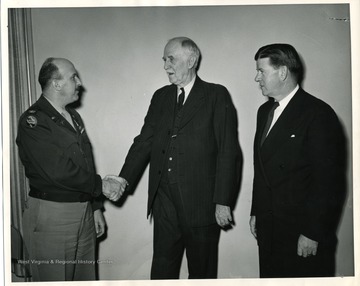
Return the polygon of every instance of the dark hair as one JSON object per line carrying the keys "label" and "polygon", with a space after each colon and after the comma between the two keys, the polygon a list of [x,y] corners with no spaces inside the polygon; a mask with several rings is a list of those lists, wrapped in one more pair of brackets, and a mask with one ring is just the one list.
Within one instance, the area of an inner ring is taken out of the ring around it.
{"label": "dark hair", "polygon": [[194,65],[195,69],[197,69],[201,59],[201,54],[200,50],[194,41],[189,38],[185,37],[175,37],[167,42],[176,41],[180,42],[182,47],[187,49],[188,50],[195,56],[196,60],[195,64]]}
{"label": "dark hair", "polygon": [[38,80],[40,84],[42,90],[45,90],[48,86],[50,82],[51,79],[61,79],[61,75],[58,68],[54,63],[55,58],[51,57],[47,59],[46,59],[41,68],[39,72],[39,75]]}
{"label": "dark hair", "polygon": [[272,44],[261,47],[256,53],[254,58],[256,61],[260,58],[270,58],[270,63],[273,67],[278,68],[281,66],[286,66],[294,77],[298,83],[301,81],[303,76],[303,66],[300,58],[295,48],[288,44]]}

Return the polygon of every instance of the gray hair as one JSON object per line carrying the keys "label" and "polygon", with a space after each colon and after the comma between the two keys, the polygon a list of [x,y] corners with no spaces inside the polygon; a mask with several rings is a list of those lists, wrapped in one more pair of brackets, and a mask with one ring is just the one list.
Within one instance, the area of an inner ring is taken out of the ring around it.
{"label": "gray hair", "polygon": [[174,41],[176,41],[180,43],[182,47],[183,48],[187,49],[191,54],[191,55],[195,56],[196,60],[194,66],[195,69],[197,69],[201,58],[201,54],[200,50],[194,41],[189,38],[185,37],[176,37],[169,40],[168,43]]}

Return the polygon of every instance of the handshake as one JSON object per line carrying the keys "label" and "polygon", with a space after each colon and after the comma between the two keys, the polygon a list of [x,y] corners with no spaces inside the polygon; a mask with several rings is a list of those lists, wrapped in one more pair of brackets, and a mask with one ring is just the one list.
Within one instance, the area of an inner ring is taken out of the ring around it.
{"label": "handshake", "polygon": [[114,201],[118,201],[123,194],[128,183],[124,178],[113,175],[108,175],[103,178],[102,183],[102,191],[103,193],[109,200]]}

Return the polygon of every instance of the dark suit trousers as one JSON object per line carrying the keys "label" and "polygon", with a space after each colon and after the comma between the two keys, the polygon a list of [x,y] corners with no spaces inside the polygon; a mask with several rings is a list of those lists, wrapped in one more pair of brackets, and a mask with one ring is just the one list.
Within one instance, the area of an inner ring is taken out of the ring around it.
{"label": "dark suit trousers", "polygon": [[272,230],[273,221],[269,218],[261,221],[263,222],[260,226],[258,222],[259,259],[260,269],[260,277],[264,278],[319,277],[332,277],[335,273],[335,246],[324,247],[324,243],[319,243],[317,254],[316,256],[310,256],[305,258],[297,255],[297,242],[300,235],[296,232],[291,230],[291,226],[285,224],[280,227],[285,230],[282,236],[282,240],[280,241],[276,239]]}
{"label": "dark suit trousers", "polygon": [[296,250],[292,253],[275,253],[259,247],[260,271],[260,278],[281,278],[312,277],[333,277],[335,270],[335,253],[333,252],[319,250],[316,256],[311,256],[306,258],[298,256]]}
{"label": "dark suit trousers", "polygon": [[195,227],[191,227],[187,225],[181,198],[181,191],[178,184],[170,184],[166,182],[161,182],[153,207],[154,229],[154,250],[151,273],[151,279],[178,279],[183,256],[185,249],[188,263],[189,279],[213,278],[217,278],[218,249],[218,245],[220,234],[220,227],[216,224],[207,226]]}

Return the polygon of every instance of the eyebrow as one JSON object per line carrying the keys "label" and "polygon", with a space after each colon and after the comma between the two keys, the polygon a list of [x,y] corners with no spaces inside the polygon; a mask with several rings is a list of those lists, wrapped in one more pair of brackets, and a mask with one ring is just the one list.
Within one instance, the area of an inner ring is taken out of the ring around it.
{"label": "eyebrow", "polygon": [[175,57],[171,55],[166,57],[163,56],[162,58],[165,62],[166,58],[172,59],[171,60],[175,58]]}

